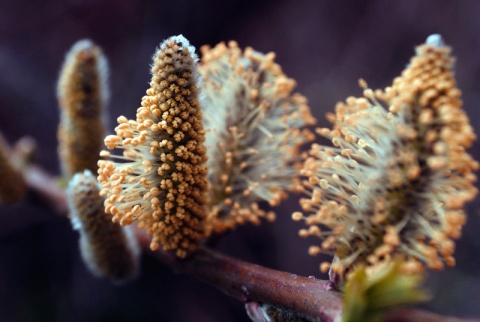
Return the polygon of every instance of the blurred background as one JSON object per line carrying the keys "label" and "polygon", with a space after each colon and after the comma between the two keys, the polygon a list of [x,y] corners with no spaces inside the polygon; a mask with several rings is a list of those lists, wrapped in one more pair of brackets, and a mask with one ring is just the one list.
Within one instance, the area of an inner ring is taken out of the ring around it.
{"label": "blurred background", "polygon": [[[421,43],[432,33],[440,33],[453,48],[457,61],[456,75],[471,122],[480,134],[480,58],[480,1],[416,0],[391,1],[241,0],[114,1],[82,0],[0,0],[0,130],[11,144],[24,135],[34,136],[38,143],[36,162],[53,175],[59,175],[56,132],[59,118],[55,92],[56,79],[66,51],[79,39],[89,38],[102,47],[110,63],[111,99],[109,109],[111,132],[116,118],[120,113],[132,119],[148,86],[150,57],[160,42],[171,35],[182,34],[197,48],[205,44],[214,45],[220,41],[237,40],[241,47],[250,46],[261,52],[275,52],[279,63],[287,75],[297,80],[299,92],[307,96],[320,125],[325,126],[324,113],[333,110],[335,103],[351,95],[362,95],[356,81],[362,76],[372,88],[386,87],[398,75],[414,53],[414,46]],[[0,321],[249,321],[240,302],[229,298],[211,287],[185,276],[173,273],[165,266],[146,256],[142,259],[142,275],[135,281],[125,286],[115,286],[91,276],[80,260],[76,233],[71,230],[69,221],[56,216],[33,195],[28,194],[23,202],[10,206],[0,206]],[[245,226],[222,238],[218,248],[230,255],[269,267],[302,275],[324,278],[317,270],[322,259],[307,256],[308,241],[300,239],[297,234],[300,226],[290,220],[291,212],[297,209],[297,201],[293,196],[278,209],[278,221],[274,224],[266,223],[260,227]],[[424,307],[439,313],[467,317],[480,317],[478,302],[480,295],[480,198],[468,205],[469,219],[456,250],[457,267],[430,274],[426,283],[435,298]],[[478,141],[470,151],[479,159]]]}

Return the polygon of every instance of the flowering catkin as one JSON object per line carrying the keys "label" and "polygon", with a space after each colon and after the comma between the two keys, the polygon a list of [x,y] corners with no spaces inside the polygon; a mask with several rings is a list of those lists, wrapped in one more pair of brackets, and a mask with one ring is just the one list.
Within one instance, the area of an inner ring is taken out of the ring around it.
{"label": "flowering catkin", "polygon": [[[393,257],[403,258],[403,270],[412,272],[421,271],[424,263],[429,268],[442,269],[445,264],[454,265],[454,239],[459,237],[466,218],[462,207],[476,196],[477,191],[473,184],[477,177],[471,172],[478,168],[478,163],[465,151],[476,138],[467,116],[461,108],[462,103],[460,90],[456,88],[453,70],[454,64],[450,48],[445,46],[437,34],[428,38],[427,43],[417,47],[416,54],[400,77],[395,78],[391,87],[374,92],[367,88],[365,81],[360,82],[365,91],[362,98],[349,97],[345,103],[337,103],[335,115],[328,115],[333,124],[333,129],[318,129],[318,133],[332,140],[334,148],[314,144],[304,165],[303,174],[309,178],[304,182],[305,192],[310,196],[301,200],[301,206],[307,215],[297,212],[292,215],[294,220],[304,219],[309,228],[300,230],[300,236],[317,235],[322,241],[321,245],[311,247],[308,252],[313,255],[321,252],[336,254],[336,260],[330,269],[340,274],[356,263],[363,263],[371,266],[389,261]],[[328,264],[322,263],[322,270],[328,269]]]}
{"label": "flowering catkin", "polygon": [[165,250],[174,250],[179,257],[184,257],[196,248],[197,243],[204,237],[204,219],[206,214],[207,190],[207,180],[206,153],[204,145],[205,135],[202,122],[197,84],[198,80],[195,48],[182,35],[171,37],[163,42],[153,56],[152,79],[146,96],[142,98],[141,107],[137,109],[136,120],[129,120],[123,116],[118,117],[119,125],[115,128],[116,134],[105,137],[105,143],[108,149],[123,149],[123,156],[115,156],[106,151],[101,152],[101,156],[106,157],[110,156],[120,162],[99,160],[98,179],[103,188],[100,194],[108,196],[105,202],[105,211],[122,225],[128,225],[137,220],[139,226],[153,236],[151,247],[153,251],[160,246]]}
{"label": "flowering catkin", "polygon": [[98,154],[103,148],[103,138],[105,134],[103,116],[108,96],[107,79],[108,70],[106,59],[100,49],[89,40],[81,40],[74,44],[66,56],[60,75],[57,87],[57,95],[60,108],[60,122],[58,130],[59,152],[61,166],[64,174],[69,178],[76,173],[87,169],[95,173],[97,169]]}
{"label": "flowering catkin", "polygon": [[70,181],[67,191],[67,197],[71,220],[74,229],[78,230],[80,234],[80,247],[81,255],[86,265],[94,275],[104,278],[110,279],[116,282],[120,282],[128,280],[136,276],[139,269],[139,260],[140,250],[132,230],[128,227],[123,227],[112,222],[105,214],[103,204],[104,200],[99,195],[100,188],[95,178],[91,172],[87,170],[85,172],[76,174]]}
{"label": "flowering catkin", "polygon": [[287,77],[282,71],[280,66],[274,62],[275,55],[271,53],[265,55],[248,48],[243,52],[234,41],[227,44],[221,43],[213,48],[206,46],[202,47],[202,59],[199,70],[204,79],[206,143],[208,152],[209,181],[211,185],[208,224],[209,230],[218,234],[245,222],[259,223],[260,216],[274,220],[273,212],[268,214],[259,207],[258,202],[266,201],[275,206],[286,197],[287,192],[298,186],[298,169],[296,165],[300,162],[299,147],[313,137],[313,133],[301,127],[314,124],[306,98],[292,91],[296,84],[294,80]]}

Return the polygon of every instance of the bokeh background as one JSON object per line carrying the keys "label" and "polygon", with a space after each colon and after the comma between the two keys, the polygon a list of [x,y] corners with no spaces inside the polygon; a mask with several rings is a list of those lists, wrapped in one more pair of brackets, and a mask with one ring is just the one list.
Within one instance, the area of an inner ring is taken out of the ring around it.
{"label": "bokeh background", "polygon": [[[262,52],[273,51],[287,75],[297,80],[299,92],[307,96],[320,125],[326,125],[324,114],[349,95],[361,95],[356,81],[362,76],[374,88],[385,87],[399,73],[413,54],[414,46],[423,42],[431,33],[440,33],[453,48],[457,59],[456,74],[472,124],[480,134],[480,55],[480,2],[475,0],[329,1],[307,0],[179,0],[175,1],[53,0],[0,0],[0,130],[11,143],[26,134],[35,137],[39,145],[35,162],[54,175],[60,174],[56,151],[56,129],[59,118],[55,94],[56,79],[66,51],[78,39],[89,38],[102,47],[110,62],[111,103],[109,113],[113,130],[114,119],[121,114],[132,118],[148,85],[150,57],[160,42],[171,35],[183,33],[196,47],[235,39],[241,47],[250,46]],[[114,286],[91,276],[80,260],[76,233],[71,230],[69,222],[56,216],[34,194],[28,194],[22,203],[10,206],[0,206],[0,321],[248,321],[242,303],[229,298],[218,291],[187,276],[174,274],[168,268],[145,255],[142,260],[142,276],[134,282],[123,286]],[[317,273],[320,259],[307,256],[308,242],[297,237],[298,225],[290,220],[290,213],[298,208],[296,199],[292,198],[279,207],[277,222],[259,227],[245,226],[226,236],[219,242],[219,249],[234,256],[270,267],[308,276],[326,277]],[[427,285],[435,298],[424,307],[440,313],[468,317],[480,317],[480,227],[479,198],[468,206],[469,220],[457,247],[455,268],[429,274]],[[470,150],[479,160],[479,142]]]}

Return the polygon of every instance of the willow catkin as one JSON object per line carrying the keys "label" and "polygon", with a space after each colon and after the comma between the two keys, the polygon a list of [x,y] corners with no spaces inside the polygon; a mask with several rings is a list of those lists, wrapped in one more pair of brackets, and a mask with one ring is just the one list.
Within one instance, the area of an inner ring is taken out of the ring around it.
{"label": "willow catkin", "polygon": [[81,40],[76,43],[67,54],[60,75],[57,88],[57,96],[60,109],[60,122],[58,130],[59,154],[62,170],[65,176],[69,178],[76,173],[87,169],[95,173],[97,169],[98,154],[103,146],[103,138],[105,134],[103,116],[108,96],[107,81],[108,71],[106,59],[99,47],[95,45],[89,40]]}
{"label": "willow catkin", "polygon": [[107,151],[101,152],[103,157],[109,156],[119,161],[99,161],[98,179],[103,188],[101,193],[107,196],[105,203],[105,211],[113,216],[113,220],[125,225],[136,222],[152,236],[151,248],[155,250],[160,246],[165,250],[172,250],[180,257],[184,257],[193,250],[204,236],[204,219],[206,215],[207,192],[208,188],[207,181],[206,153],[204,145],[205,136],[198,90],[197,57],[195,50],[183,36],[172,36],[164,41],[153,56],[152,75],[150,86],[142,100],[141,107],[137,108],[136,120],[129,120],[123,116],[118,117],[119,125],[115,128],[116,134],[105,137],[105,143],[108,149],[123,149],[123,156],[116,156]]}
{"label": "willow catkin", "polygon": [[276,62],[274,53],[263,54],[250,48],[240,49],[235,41],[227,44],[221,43],[212,48],[206,46],[202,47],[202,60],[198,69],[204,80],[206,143],[208,154],[209,181],[211,185],[209,196],[209,212],[207,222],[208,230],[214,233],[221,233],[247,222],[260,223],[260,218],[275,219],[275,213],[265,211],[259,206],[259,202],[267,202],[272,206],[277,206],[288,194],[299,186],[299,170],[302,161],[300,147],[315,137],[306,127],[315,123],[305,97],[293,91],[296,85],[295,80],[287,77]]}
{"label": "willow catkin", "polygon": [[[309,227],[300,231],[301,236],[318,236],[323,242],[310,248],[309,253],[313,255],[323,252],[336,254],[336,259],[331,269],[341,274],[356,264],[365,264],[371,267],[400,258],[403,263],[403,271],[418,272],[425,268],[442,269],[445,264],[451,266],[455,264],[454,254],[455,245],[453,240],[459,237],[466,218],[463,206],[478,194],[473,182],[477,179],[473,171],[478,170],[478,163],[465,151],[476,138],[467,116],[462,107],[461,92],[456,86],[454,75],[454,62],[450,47],[446,47],[438,34],[428,38],[427,43],[417,47],[416,54],[399,77],[395,78],[392,85],[384,90],[371,91],[363,80],[359,83],[365,88],[364,97],[359,98],[349,97],[346,102],[337,104],[335,114],[330,116],[334,128],[317,129],[318,133],[332,140],[333,147],[313,145],[303,167],[303,174],[309,178],[303,183],[308,196],[300,201],[306,215],[296,211],[293,215],[294,220],[304,220]],[[329,265],[324,263],[321,268],[326,271]]]}
{"label": "willow catkin", "polygon": [[76,174],[70,181],[67,191],[67,196],[72,225],[80,234],[80,249],[82,258],[87,266],[94,275],[117,282],[121,282],[131,279],[137,275],[139,268],[139,260],[140,250],[132,230],[128,227],[124,227],[112,222],[110,217],[105,214],[103,205],[104,199],[99,196],[100,188],[94,176],[90,171],[86,170],[85,172]]}

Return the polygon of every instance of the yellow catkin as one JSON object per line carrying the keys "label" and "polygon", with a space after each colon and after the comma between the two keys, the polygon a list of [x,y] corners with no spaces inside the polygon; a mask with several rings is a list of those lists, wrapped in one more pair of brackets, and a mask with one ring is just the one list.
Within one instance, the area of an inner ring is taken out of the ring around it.
{"label": "yellow catkin", "polygon": [[464,205],[477,195],[474,171],[478,169],[478,163],[465,151],[476,138],[467,115],[462,109],[461,93],[454,80],[454,60],[449,47],[444,45],[439,35],[431,35],[425,44],[417,47],[416,53],[405,70],[384,90],[371,91],[363,79],[360,83],[364,90],[364,98],[348,97],[345,103],[337,103],[335,114],[329,118],[333,123],[333,129],[320,129],[316,132],[330,139],[335,147],[313,145],[305,162],[302,172],[309,179],[304,181],[305,191],[312,197],[301,199],[301,205],[305,214],[294,213],[295,220],[304,220],[307,225],[319,225],[326,228],[319,231],[302,229],[300,233],[318,236],[321,240],[321,251],[328,253],[334,252],[338,261],[331,269],[340,274],[349,270],[353,264],[363,263],[371,267],[389,262],[394,258],[400,258],[405,264],[402,271],[413,273],[422,271],[426,267],[433,269],[442,269],[445,263],[450,266],[455,265],[453,239],[458,238],[465,221]]}
{"label": "yellow catkin", "polygon": [[[165,40],[153,56],[152,75],[150,86],[137,111],[136,120],[129,120],[124,116],[119,117],[115,135],[110,135],[105,138],[105,143],[108,149],[124,149],[122,158],[111,155],[113,159],[118,158],[119,162],[99,160],[98,179],[103,188],[101,193],[106,195],[105,208],[107,213],[113,215],[113,220],[125,225],[137,222],[153,236],[151,247],[155,251],[159,246],[168,251],[173,249],[178,257],[186,257],[204,237],[204,223],[208,191],[205,140],[197,83],[199,79],[197,72],[197,56],[194,49],[182,35]],[[104,157],[110,153],[103,152]]]}
{"label": "yellow catkin", "polygon": [[99,195],[100,187],[92,173],[87,170],[83,173],[76,174],[71,180],[67,190],[67,196],[72,225],[80,234],[79,244],[82,257],[86,265],[94,275],[117,282],[122,282],[133,278],[137,275],[139,268],[139,258],[140,250],[131,227],[123,227],[112,222],[109,217],[105,215],[103,204],[104,200]]}
{"label": "yellow catkin", "polygon": [[57,87],[57,95],[60,108],[60,122],[58,130],[59,154],[62,170],[65,176],[69,178],[76,173],[87,169],[95,173],[97,169],[98,154],[103,147],[103,138],[105,134],[103,116],[108,95],[107,90],[107,65],[106,60],[100,49],[89,40],[81,40],[76,43],[67,54],[60,75]]}
{"label": "yellow catkin", "polygon": [[4,138],[0,134],[0,199],[0,203],[6,204],[10,204],[16,202],[22,197],[26,190],[26,184],[22,175],[19,170],[13,165],[11,158],[11,150]]}
{"label": "yellow catkin", "polygon": [[202,47],[202,59],[199,70],[204,80],[206,143],[208,151],[209,182],[211,183],[209,213],[207,221],[208,231],[212,233],[221,233],[247,222],[259,224],[261,218],[274,219],[274,213],[265,211],[259,205],[260,201],[267,202],[272,206],[277,206],[285,198],[290,191],[294,191],[299,187],[298,172],[301,163],[300,146],[313,139],[314,135],[304,127],[315,123],[305,97],[293,91],[297,83],[284,74],[280,66],[274,61],[275,53],[262,54],[250,48],[241,51],[236,42],[231,41],[227,44],[221,43],[212,48],[206,46]]}

